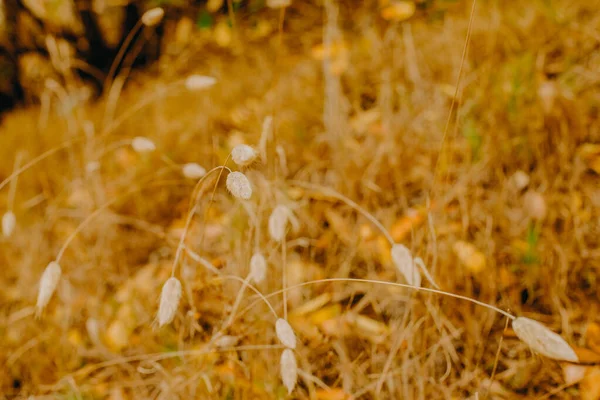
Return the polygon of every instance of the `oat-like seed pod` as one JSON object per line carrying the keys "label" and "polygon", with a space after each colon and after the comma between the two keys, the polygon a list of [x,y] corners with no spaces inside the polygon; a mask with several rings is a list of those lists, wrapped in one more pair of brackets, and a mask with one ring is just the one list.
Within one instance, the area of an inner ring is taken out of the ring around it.
{"label": "oat-like seed pod", "polygon": [[280,363],[280,370],[282,381],[288,390],[288,394],[291,394],[297,382],[297,377],[298,373],[297,368],[297,363],[294,352],[289,349],[285,349],[282,353]]}
{"label": "oat-like seed pod", "polygon": [[296,337],[294,331],[290,325],[285,319],[279,318],[276,322],[276,333],[278,338],[283,345],[291,349],[296,349]]}
{"label": "oat-like seed pod", "polygon": [[62,273],[60,265],[56,261],[52,261],[47,266],[44,271],[40,280],[40,286],[39,288],[36,306],[36,315],[38,318],[49,302],[58,284]]}
{"label": "oat-like seed pod", "polygon": [[147,27],[151,27],[156,25],[160,23],[164,16],[164,11],[161,7],[157,7],[149,10],[144,13],[141,18],[142,23]]}
{"label": "oat-like seed pod", "polygon": [[401,244],[393,244],[391,251],[391,257],[396,267],[403,276],[408,284],[419,288],[421,284],[421,276],[408,248]]}
{"label": "oat-like seed pod", "polygon": [[234,147],[231,153],[232,159],[238,166],[246,166],[253,162],[257,155],[257,152],[250,146],[245,144],[241,144]]}
{"label": "oat-like seed pod", "polygon": [[264,256],[260,252],[256,252],[251,258],[250,263],[250,275],[252,280],[256,283],[260,283],[264,280],[266,276],[266,272],[267,264]]}
{"label": "oat-like seed pod", "polygon": [[198,179],[202,177],[206,174],[206,169],[198,164],[196,163],[187,163],[182,167],[182,171],[183,175],[187,178],[194,179]]}
{"label": "oat-like seed pod", "polygon": [[185,86],[188,90],[192,91],[196,91],[211,87],[216,84],[217,80],[213,77],[200,75],[190,75],[185,82]]}
{"label": "oat-like seed pod", "polygon": [[250,199],[252,192],[251,184],[247,178],[243,173],[236,171],[229,173],[226,182],[227,189],[230,191],[233,196],[246,200]]}
{"label": "oat-like seed pod", "polygon": [[144,137],[138,136],[133,139],[131,144],[134,151],[138,153],[140,153],[153,152],[156,148],[155,144],[151,140]]}
{"label": "oat-like seed pod", "polygon": [[174,277],[170,277],[162,288],[158,313],[156,317],[160,327],[173,321],[177,310],[182,293],[182,287],[180,281]]}
{"label": "oat-like seed pod", "polygon": [[270,237],[274,240],[279,242],[283,240],[285,236],[288,219],[290,215],[290,211],[287,207],[282,205],[278,205],[272,212],[269,218],[268,223],[268,229]]}
{"label": "oat-like seed pod", "polygon": [[5,238],[9,238],[12,234],[13,233],[16,226],[16,218],[15,214],[11,211],[9,209],[2,217],[2,231],[3,235]]}
{"label": "oat-like seed pod", "polygon": [[542,324],[529,318],[523,317],[518,317],[512,321],[512,327],[518,338],[528,345],[534,351],[552,359],[573,362],[579,362],[578,356],[570,346],[561,336],[550,330]]}

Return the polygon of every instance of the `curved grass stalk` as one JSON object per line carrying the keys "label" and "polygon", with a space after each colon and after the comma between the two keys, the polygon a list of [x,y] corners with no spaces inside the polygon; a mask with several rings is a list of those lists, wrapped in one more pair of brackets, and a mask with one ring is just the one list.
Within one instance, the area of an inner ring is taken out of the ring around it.
{"label": "curved grass stalk", "polygon": [[[295,289],[320,283],[334,283],[338,282],[353,283],[366,283],[396,287],[400,287],[416,291],[437,294],[465,301],[475,304],[499,313],[512,320],[516,319],[516,317],[508,312],[489,304],[469,297],[440,290],[423,287],[419,287],[393,282],[369,279],[349,278],[327,278],[323,279],[309,281],[294,285],[285,289],[286,291]],[[281,294],[284,290],[279,290],[263,296],[267,299]],[[245,308],[240,314],[243,314],[253,307],[258,300],[256,300]]]}

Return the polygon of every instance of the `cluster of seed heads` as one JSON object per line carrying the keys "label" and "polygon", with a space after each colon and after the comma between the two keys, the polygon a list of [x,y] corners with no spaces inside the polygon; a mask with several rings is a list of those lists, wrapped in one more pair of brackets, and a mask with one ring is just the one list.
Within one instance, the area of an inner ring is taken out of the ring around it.
{"label": "cluster of seed heads", "polygon": [[[578,363],[579,358],[573,349],[562,337],[535,320],[523,317],[516,318],[492,306],[487,306],[503,313],[513,319],[512,326],[517,336],[534,351],[552,359]],[[281,355],[280,364],[281,379],[290,394],[295,388],[298,376],[297,360],[294,351],[297,345],[297,339],[293,329],[286,319],[278,318],[275,327],[277,338],[285,347]],[[425,290],[445,294],[449,293],[428,289],[421,289],[421,270],[433,286],[438,287],[428,273],[423,260],[418,257],[413,257],[409,249],[402,244],[392,243],[391,257],[395,266],[410,286],[418,290]],[[176,277],[171,276],[162,287],[156,320],[159,326],[169,324],[174,320],[182,294],[182,284]],[[48,264],[41,277],[36,306],[36,317],[40,315],[49,302],[58,285],[62,272],[58,259]],[[268,219],[268,232],[271,239],[279,243],[285,240],[288,222],[292,216],[290,209],[283,205],[276,205]],[[248,200],[252,195],[252,187],[247,177],[240,171],[230,171],[226,180],[227,189],[237,198]],[[251,258],[249,279],[257,283],[264,281],[267,271],[267,262],[261,251],[256,251]],[[240,167],[247,167],[257,158],[258,152],[250,146],[243,144],[235,147],[231,153],[232,160]],[[185,86],[191,90],[200,90],[214,85],[217,81],[212,77],[193,75],[186,79]],[[130,141],[133,150],[138,153],[147,153],[157,150],[154,142],[147,138],[139,136]],[[189,163],[182,166],[182,174],[189,179],[199,179],[205,176],[207,172],[205,168],[196,163]],[[5,238],[11,237],[16,225],[16,217],[12,211],[7,211],[2,218],[2,233]],[[142,23],[146,26],[154,26],[162,20],[164,12],[160,7],[148,11],[142,17]],[[272,120],[269,116],[264,123],[260,146],[261,158],[266,154],[265,141],[271,128]],[[232,336],[222,336],[218,341],[216,346],[225,347],[233,346],[238,339]],[[100,167],[97,162],[91,162],[88,171],[95,171]],[[287,2],[283,1],[278,6],[286,6]]]}

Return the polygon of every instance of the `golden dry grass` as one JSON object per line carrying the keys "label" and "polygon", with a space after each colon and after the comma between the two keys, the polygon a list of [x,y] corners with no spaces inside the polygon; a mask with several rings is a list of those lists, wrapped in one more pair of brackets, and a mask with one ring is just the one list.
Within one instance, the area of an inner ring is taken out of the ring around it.
{"label": "golden dry grass", "polygon": [[[388,242],[367,219],[343,202],[294,182],[315,183],[337,190],[373,214],[395,237],[423,259],[442,290],[464,295],[543,322],[573,345],[598,350],[599,290],[600,179],[585,145],[599,142],[600,22],[597,2],[534,1],[523,4],[479,0],[475,9],[469,52],[464,64],[456,110],[441,148],[467,32],[471,2],[451,3],[443,17],[435,13],[444,1],[402,23],[382,22],[376,3],[341,7],[337,25],[330,19],[336,8],[303,3],[287,13],[282,45],[275,33],[263,39],[219,47],[207,33],[198,34],[179,56],[165,55],[152,72],[136,72],[118,103],[115,119],[154,94],[157,100],[135,112],[113,131],[103,136],[103,100],[64,110],[56,99],[46,123],[37,107],[11,111],[0,128],[0,180],[11,175],[16,155],[23,154],[23,163],[75,136],[82,140],[28,169],[18,178],[14,206],[18,226],[12,237],[0,239],[0,388],[3,398],[132,399],[266,399],[287,397],[278,372],[282,348],[275,335],[275,316],[246,289],[222,350],[208,344],[228,318],[255,249],[260,249],[269,262],[267,280],[256,287],[265,295],[281,290],[283,268],[290,286],[322,278],[360,278],[403,283],[391,262]],[[597,399],[593,378],[566,387],[561,363],[535,355],[510,334],[504,335],[505,319],[494,311],[455,299],[370,283],[322,282],[287,291],[289,319],[299,339],[296,355],[301,374],[291,398],[356,399],[576,398]],[[197,162],[208,170],[224,162],[235,143],[258,145],[265,117],[273,115],[274,138],[268,142],[266,160],[243,170],[255,188],[247,203],[228,195],[222,178],[209,209],[214,178],[201,188],[197,214],[185,243],[219,270],[217,275],[186,255],[174,273],[184,285],[176,321],[157,330],[153,325],[162,285],[169,277],[194,186],[174,164]],[[41,272],[82,220],[108,202],[112,204],[84,228],[63,254],[61,283],[40,320],[32,317]],[[270,211],[283,203],[294,215],[283,249],[267,236]],[[203,92],[170,91],[168,96],[155,94],[192,72],[216,77],[219,83]],[[157,152],[142,155],[132,152],[126,141],[141,134],[157,143]],[[279,316],[283,316],[282,293],[267,297]],[[520,169],[530,178],[526,188],[518,188],[514,176]],[[331,59],[321,60],[323,36],[331,42]],[[0,210],[9,208],[9,189],[0,191]],[[237,35],[246,38],[244,20],[236,20]],[[97,172],[86,172],[87,163],[97,160],[101,164]],[[270,12],[264,16],[276,27],[280,13]],[[95,136],[86,135],[84,127],[95,126]],[[588,367],[587,376],[598,375],[597,367]]]}

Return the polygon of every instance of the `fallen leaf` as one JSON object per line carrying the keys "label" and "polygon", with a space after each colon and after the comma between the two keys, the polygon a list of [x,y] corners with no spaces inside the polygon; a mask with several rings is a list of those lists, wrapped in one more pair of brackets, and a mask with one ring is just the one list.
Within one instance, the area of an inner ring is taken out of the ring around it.
{"label": "fallen leaf", "polygon": [[600,144],[586,143],[579,147],[577,151],[579,155],[584,162],[588,168],[599,174],[600,174]]}
{"label": "fallen leaf", "polygon": [[424,222],[426,218],[426,210],[424,209],[416,210],[418,209],[411,209],[406,212],[406,214],[394,223],[390,229],[390,233],[395,242],[400,242],[404,240],[410,233]]}
{"label": "fallen leaf", "polygon": [[580,384],[580,390],[581,400],[600,400],[600,367],[594,367],[589,370]]}
{"label": "fallen leaf", "polygon": [[486,263],[485,255],[480,251],[473,245],[467,242],[463,241],[458,241],[454,243],[453,248],[454,251],[460,261],[470,272],[475,273],[479,273],[485,269]]}
{"label": "fallen leaf", "polygon": [[233,35],[232,30],[228,24],[224,21],[219,21],[216,25],[214,29],[214,39],[217,44],[222,47],[229,47],[232,41]]}
{"label": "fallen leaf", "polygon": [[600,324],[593,322],[591,322],[588,326],[586,330],[585,337],[587,346],[596,352],[600,353]]}
{"label": "fallen leaf", "polygon": [[106,345],[112,350],[116,352],[120,352],[124,347],[126,347],[129,341],[129,332],[126,327],[122,320],[113,320],[109,326],[106,332],[105,339]]}
{"label": "fallen leaf", "polygon": [[340,304],[335,304],[325,307],[311,314],[309,318],[312,324],[316,325],[320,325],[327,321],[337,318],[341,315],[342,309]]}
{"label": "fallen leaf", "polygon": [[353,400],[353,395],[346,393],[343,389],[339,388],[334,389],[318,389],[316,392],[316,396],[317,400]]}
{"label": "fallen leaf", "polygon": [[575,352],[578,357],[580,363],[585,364],[600,364],[600,354],[594,351],[587,348],[579,347],[575,346],[571,346]]}

